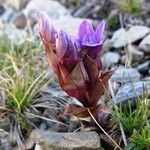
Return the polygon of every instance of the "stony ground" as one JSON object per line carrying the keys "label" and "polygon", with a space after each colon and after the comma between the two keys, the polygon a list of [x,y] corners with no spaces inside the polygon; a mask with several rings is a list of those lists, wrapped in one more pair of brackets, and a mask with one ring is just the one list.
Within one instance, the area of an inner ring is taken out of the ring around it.
{"label": "stony ground", "polygon": [[[14,44],[21,44],[27,39],[33,39],[40,43],[37,22],[37,11],[42,10],[46,11],[55,26],[63,29],[71,35],[76,35],[78,27],[83,18],[87,18],[96,26],[101,19],[105,19],[107,23],[107,27],[105,33],[105,41],[103,47],[103,51],[102,60],[105,70],[118,66],[119,67],[110,80],[113,87],[115,103],[120,103],[121,100],[125,105],[129,99],[133,102],[135,96],[141,96],[143,92],[143,83],[147,88],[148,97],[150,94],[150,20],[150,5],[149,0],[145,1],[143,8],[140,13],[133,15],[120,11],[120,10],[112,0],[102,0],[100,1],[96,0],[90,1],[80,0],[43,0],[18,0],[0,0],[0,39],[5,39],[10,40]],[[47,108],[41,109],[36,114],[49,119],[49,120],[34,116],[30,116],[32,121],[36,124],[36,128],[41,130],[35,130],[24,141],[25,147],[21,145],[21,149],[36,149],[34,150],[56,149],[73,150],[75,146],[78,149],[100,149],[100,140],[98,134],[95,132],[84,133],[80,135],[80,133],[66,134],[60,134],[51,133],[51,131],[62,132],[70,132],[94,130],[97,127],[84,123],[79,123],[76,119],[67,117],[64,118],[61,114],[70,99],[60,88],[55,78],[53,84],[47,86],[43,89],[37,105],[51,105],[53,102],[53,107],[60,108],[56,110]],[[4,150],[15,149],[13,150],[20,149],[16,145],[16,140],[12,138],[13,136],[9,133],[11,125],[9,118],[0,118],[0,149]],[[113,15],[117,18],[117,22],[115,26],[111,26],[108,21]],[[109,150],[113,148],[113,144],[107,143],[106,137],[101,137],[102,145],[108,144]],[[48,77],[53,75],[50,69],[46,66],[48,74],[49,73]],[[62,143],[65,143],[70,146],[64,148]],[[42,132],[42,130],[48,130],[48,132]],[[58,123],[57,120],[62,121],[62,123]],[[104,101],[108,98],[104,96]],[[134,92],[132,89],[134,85]],[[0,98],[0,105],[1,103],[1,96]],[[78,143],[77,141],[83,141]],[[46,64],[45,59],[44,62]]]}

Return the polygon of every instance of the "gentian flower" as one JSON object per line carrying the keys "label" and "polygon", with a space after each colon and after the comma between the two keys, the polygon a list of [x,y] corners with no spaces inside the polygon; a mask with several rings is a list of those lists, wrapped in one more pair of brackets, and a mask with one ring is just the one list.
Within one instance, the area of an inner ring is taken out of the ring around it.
{"label": "gentian flower", "polygon": [[[100,58],[101,49],[102,43],[103,45],[102,37],[104,30],[105,24],[103,20],[94,32],[92,25],[87,21],[83,21],[79,28],[78,37],[73,40],[73,38],[63,31],[56,31],[50,21],[46,13],[40,11],[39,15],[39,30],[41,38],[45,47],[46,57],[50,66],[54,71],[58,78],[59,83],[62,89],[69,95],[76,98],[83,106],[76,105],[72,104],[65,110],[65,114],[71,114],[82,117],[89,116],[87,109],[88,108],[90,109],[93,115],[96,114],[96,117],[101,116],[99,113],[106,112],[106,108],[103,112],[102,106],[97,104],[98,101],[103,94],[108,81],[111,76],[113,72],[112,71],[104,72],[101,70],[102,66]],[[98,120],[102,120],[99,117]]]}
{"label": "gentian flower", "polygon": [[82,22],[79,28],[78,33],[78,37],[77,41],[81,49],[81,55],[88,54],[90,58],[91,57],[94,61],[95,60],[97,65],[99,69],[102,69],[102,64],[100,58],[101,52],[101,48],[103,44],[103,34],[105,27],[105,22],[103,21],[98,25],[95,31],[94,31],[93,27],[89,21],[86,20]]}

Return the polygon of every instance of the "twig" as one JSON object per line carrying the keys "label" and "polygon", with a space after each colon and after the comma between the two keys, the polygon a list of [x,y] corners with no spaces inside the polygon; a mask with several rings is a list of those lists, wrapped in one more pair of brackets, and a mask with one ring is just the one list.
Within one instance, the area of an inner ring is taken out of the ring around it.
{"label": "twig", "polygon": [[108,137],[116,146],[117,147],[121,150],[124,150],[113,140],[107,133],[100,125],[94,117],[89,109],[87,107],[87,110],[93,120],[99,128],[103,131],[106,136],[108,136]]}
{"label": "twig", "polygon": [[124,28],[123,21],[123,17],[121,12],[119,12],[119,19],[121,28]]}

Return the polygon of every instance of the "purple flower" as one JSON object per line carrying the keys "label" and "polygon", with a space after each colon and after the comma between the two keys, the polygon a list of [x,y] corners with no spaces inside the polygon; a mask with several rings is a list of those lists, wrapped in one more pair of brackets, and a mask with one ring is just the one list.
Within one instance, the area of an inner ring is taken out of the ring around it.
{"label": "purple flower", "polygon": [[94,47],[99,46],[103,44],[102,38],[105,27],[105,22],[103,21],[99,24],[95,31],[94,31],[93,27],[89,21],[85,20],[86,21],[83,21],[80,25],[78,32],[78,38],[80,39],[78,39],[81,45],[81,46],[85,46]]}
{"label": "purple flower", "polygon": [[105,22],[103,21],[99,24],[95,31],[94,30],[92,24],[86,20],[82,22],[79,28],[78,33],[78,37],[77,42],[81,49],[81,53],[80,51],[81,56],[84,56],[86,53],[91,59],[95,60],[96,63],[99,69],[103,68],[102,67],[102,64],[100,59],[101,53],[101,49],[103,42],[103,34],[105,27]]}
{"label": "purple flower", "polygon": [[104,116],[103,108],[97,103],[99,99],[103,94],[107,85],[107,83],[113,72],[111,71],[104,73],[101,71],[102,66],[100,57],[101,55],[101,47],[103,43],[103,38],[102,38],[105,26],[105,22],[103,21],[99,24],[95,31],[90,23],[86,20],[82,22],[79,28],[78,37],[77,39],[72,37],[68,35],[63,31],[57,32],[51,23],[49,18],[46,13],[42,12],[38,13],[39,19],[39,30],[41,38],[45,47],[45,52],[47,60],[50,66],[54,71],[58,78],[59,83],[62,89],[69,95],[78,99],[82,103],[83,107],[76,105],[70,105],[66,111],[66,115],[68,112],[81,117],[89,116],[89,112],[88,114],[87,109],[88,107],[94,116],[95,114],[100,123],[102,121],[101,116]]}

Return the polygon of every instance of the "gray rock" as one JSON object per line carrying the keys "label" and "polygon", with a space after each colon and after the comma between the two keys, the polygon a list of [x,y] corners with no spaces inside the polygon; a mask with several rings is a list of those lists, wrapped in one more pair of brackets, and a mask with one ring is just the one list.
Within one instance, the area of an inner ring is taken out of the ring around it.
{"label": "gray rock", "polygon": [[28,150],[33,149],[34,145],[34,143],[31,139],[30,141],[30,138],[27,138],[25,141],[24,145],[26,150]]}
{"label": "gray rock", "polygon": [[[54,27],[56,27],[56,29],[60,30],[60,29],[65,31],[66,32],[70,35],[75,36],[77,36],[79,26],[83,20],[84,19],[79,18],[75,18],[70,16],[63,16],[58,19],[54,19],[52,23],[53,23]],[[33,31],[35,36],[39,36],[38,28],[38,24],[37,24],[33,27]],[[68,23],[65,22],[70,22]],[[91,21],[90,19],[89,21]]]}
{"label": "gray rock", "polygon": [[140,49],[136,46],[129,44],[127,47],[128,51],[131,53],[132,57],[132,61],[135,62],[139,61],[140,60],[144,57],[144,52],[140,51]]}
{"label": "gray rock", "polygon": [[0,22],[7,23],[13,18],[16,13],[12,8],[10,8],[6,9],[6,10],[0,17]]}
{"label": "gray rock", "polygon": [[19,10],[25,7],[25,4],[30,0],[12,0],[14,1],[10,0],[5,0],[5,4],[7,4],[7,5],[12,7],[17,10]]}
{"label": "gray rock", "polygon": [[24,11],[27,15],[37,20],[37,12],[42,10],[46,12],[52,20],[53,19],[57,19],[61,16],[66,15],[70,15],[69,11],[63,6],[58,2],[53,0],[44,0],[44,3],[43,0],[33,0],[29,2],[26,7]]}
{"label": "gray rock", "polygon": [[68,133],[59,133],[47,131],[37,130],[33,130],[30,137],[40,148],[40,150],[99,150],[101,149],[100,144],[100,139],[97,133],[95,132],[86,132]]}
{"label": "gray rock", "polygon": [[[61,29],[65,31],[69,34],[73,36],[77,36],[79,26],[84,19],[71,17],[72,16],[64,16],[60,17],[60,18],[53,21],[54,26],[56,26],[56,27]],[[89,20],[90,22],[92,21],[90,20]],[[67,22],[69,23],[66,23]]]}
{"label": "gray rock", "polygon": [[150,34],[144,38],[139,45],[139,49],[140,47],[144,52],[149,53],[150,53]]}
{"label": "gray rock", "polygon": [[102,53],[107,52],[109,51],[112,46],[112,43],[110,39],[106,39],[103,44],[102,49]]}
{"label": "gray rock", "polygon": [[[34,150],[43,150],[42,146],[38,144],[37,145],[36,143],[35,148]],[[45,150],[45,149],[44,148],[44,150]]]}
{"label": "gray rock", "polygon": [[121,83],[125,83],[130,82],[133,81],[131,82],[135,81],[139,81],[141,76],[138,70],[133,68],[129,68],[119,67],[114,73],[111,78],[111,81],[115,81]]}
{"label": "gray rock", "polygon": [[87,18],[91,13],[92,8],[93,10],[93,5],[92,4],[87,2],[88,3],[86,3],[80,7],[74,12],[73,11],[73,16],[76,17]]}
{"label": "gray rock", "polygon": [[20,29],[24,29],[26,27],[27,23],[27,18],[25,14],[23,13],[21,13],[17,16],[16,17],[13,21],[14,26]]}
{"label": "gray rock", "polygon": [[0,129],[0,150],[12,150],[12,147],[10,143],[10,138],[9,133],[2,129]]}
{"label": "gray rock", "polygon": [[0,6],[0,16],[5,12],[5,8],[1,3]]}
{"label": "gray rock", "polygon": [[132,43],[137,41],[141,39],[145,36],[146,36],[146,33],[147,35],[150,31],[150,28],[149,28],[145,26],[132,26],[127,32],[127,43]]}
{"label": "gray rock", "polygon": [[116,104],[120,104],[120,103],[124,104],[121,106],[124,106],[129,103],[127,102],[130,101],[132,107],[133,106],[135,105],[135,99],[136,99],[141,96],[142,96],[143,92],[144,94],[143,86],[147,88],[147,93],[149,97],[150,95],[150,81],[139,81],[137,82],[127,83],[121,87],[120,88],[117,93],[114,99],[114,102],[115,100]]}
{"label": "gray rock", "polygon": [[150,60],[148,60],[143,63],[138,65],[137,68],[141,74],[146,75],[148,74],[148,71],[150,67]]}
{"label": "gray rock", "polygon": [[150,29],[148,27],[142,26],[133,26],[127,31],[123,28],[120,29],[114,32],[113,36],[111,40],[112,44],[112,47],[116,48],[120,48],[126,46],[126,44],[130,44],[137,41],[141,39],[145,36],[150,32]]}
{"label": "gray rock", "polygon": [[125,35],[127,34],[124,28],[120,28],[119,30],[115,31],[111,40],[112,44],[112,47],[116,48],[120,48],[126,45],[127,41],[126,40],[127,36]]}
{"label": "gray rock", "polygon": [[21,29],[17,29],[14,27],[8,24],[6,24],[4,30],[4,35],[9,39],[16,44],[20,44],[20,43],[24,42],[24,40],[27,36],[27,32],[25,30]]}
{"label": "gray rock", "polygon": [[127,55],[125,54],[126,55],[122,55],[121,60],[121,64],[125,64],[127,60]]}
{"label": "gray rock", "polygon": [[110,67],[110,66],[119,62],[120,56],[118,53],[114,52],[108,52],[102,55],[102,62],[104,66]]}
{"label": "gray rock", "polygon": [[5,129],[3,130],[9,131],[11,126],[11,123],[9,118],[8,117],[6,118],[0,118],[0,129]]}

